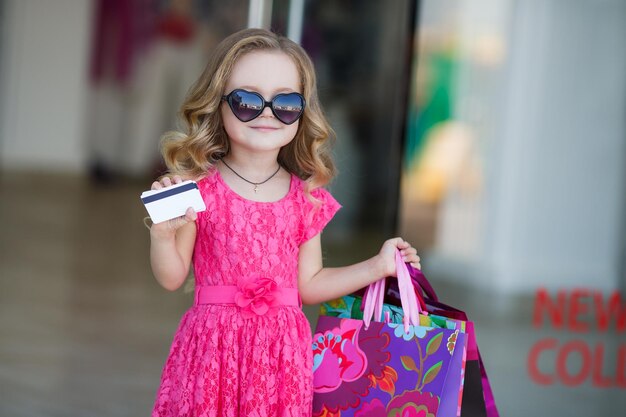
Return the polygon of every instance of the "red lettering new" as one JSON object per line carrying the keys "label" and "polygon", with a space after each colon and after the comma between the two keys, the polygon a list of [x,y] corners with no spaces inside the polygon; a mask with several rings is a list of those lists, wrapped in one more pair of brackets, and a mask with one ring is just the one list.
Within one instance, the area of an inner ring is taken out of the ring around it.
{"label": "red lettering new", "polygon": [[556,329],[560,329],[563,325],[563,319],[565,311],[567,296],[566,292],[562,290],[558,292],[557,298],[556,302],[552,300],[549,294],[545,288],[539,288],[536,293],[533,317],[533,325],[537,328],[541,327],[544,313],[549,315],[552,325]]}
{"label": "red lettering new", "polygon": [[580,322],[579,320],[579,316],[588,312],[587,304],[586,304],[580,300],[590,296],[590,292],[585,289],[574,289],[571,294],[570,298],[568,323],[570,330],[577,332],[586,332],[590,329],[588,323]]}
{"label": "red lettering new", "polygon": [[617,332],[622,332],[626,330],[626,306],[623,305],[621,295],[619,291],[614,291],[605,305],[602,294],[599,292],[594,293],[594,301],[596,312],[596,317],[598,329],[601,331],[607,331],[612,317],[615,319],[616,327]]}

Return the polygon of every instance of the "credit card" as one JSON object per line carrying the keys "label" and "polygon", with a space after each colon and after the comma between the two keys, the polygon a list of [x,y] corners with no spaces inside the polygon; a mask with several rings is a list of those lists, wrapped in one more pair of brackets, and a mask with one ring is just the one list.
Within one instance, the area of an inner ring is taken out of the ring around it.
{"label": "credit card", "polygon": [[144,191],[140,197],[153,223],[160,223],[178,217],[183,216],[188,208],[191,207],[197,212],[201,212],[207,209],[200,193],[196,181],[188,180],[162,189]]}

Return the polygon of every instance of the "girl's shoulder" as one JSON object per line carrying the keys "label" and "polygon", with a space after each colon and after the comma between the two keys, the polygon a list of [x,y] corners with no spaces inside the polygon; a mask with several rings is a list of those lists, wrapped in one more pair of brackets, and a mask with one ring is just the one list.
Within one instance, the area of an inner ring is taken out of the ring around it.
{"label": "girl's shoulder", "polygon": [[212,169],[200,175],[189,179],[196,182],[199,190],[204,199],[207,204],[216,198],[219,193],[218,187],[216,183],[216,169]]}
{"label": "girl's shoulder", "polygon": [[324,187],[318,187],[307,191],[308,186],[307,182],[296,175],[292,173],[292,181],[296,181],[295,188],[297,190],[296,195],[305,205],[310,206],[317,207],[328,204],[335,205],[337,202],[328,189]]}

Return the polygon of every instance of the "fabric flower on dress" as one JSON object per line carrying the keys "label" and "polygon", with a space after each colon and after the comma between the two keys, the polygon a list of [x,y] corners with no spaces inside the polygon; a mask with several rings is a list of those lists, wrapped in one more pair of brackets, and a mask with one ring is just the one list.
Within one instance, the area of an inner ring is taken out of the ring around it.
{"label": "fabric flower on dress", "polygon": [[273,279],[264,277],[253,277],[249,279],[241,279],[238,284],[239,290],[235,296],[234,302],[241,310],[241,314],[244,319],[267,315],[272,316],[277,310],[273,308],[278,305],[277,294],[279,288],[277,284]]}

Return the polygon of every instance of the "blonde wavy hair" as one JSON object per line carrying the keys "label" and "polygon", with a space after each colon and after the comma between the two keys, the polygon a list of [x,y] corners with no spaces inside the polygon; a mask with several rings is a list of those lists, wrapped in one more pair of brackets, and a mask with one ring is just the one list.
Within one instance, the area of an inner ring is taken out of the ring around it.
{"label": "blonde wavy hair", "polygon": [[197,178],[202,176],[215,165],[218,160],[229,153],[230,146],[219,109],[226,84],[238,59],[242,56],[253,51],[279,51],[290,57],[296,65],[301,78],[301,92],[307,102],[294,139],[279,151],[278,161],[283,168],[299,177],[306,182],[306,192],[328,184],[337,172],[330,152],[335,136],[322,111],[317,93],[316,78],[312,62],[302,47],[287,38],[263,29],[246,29],[235,33],[224,39],[213,52],[202,74],[189,90],[179,112],[180,131],[165,132],[161,140],[161,152],[170,174],[177,174],[184,178]]}

